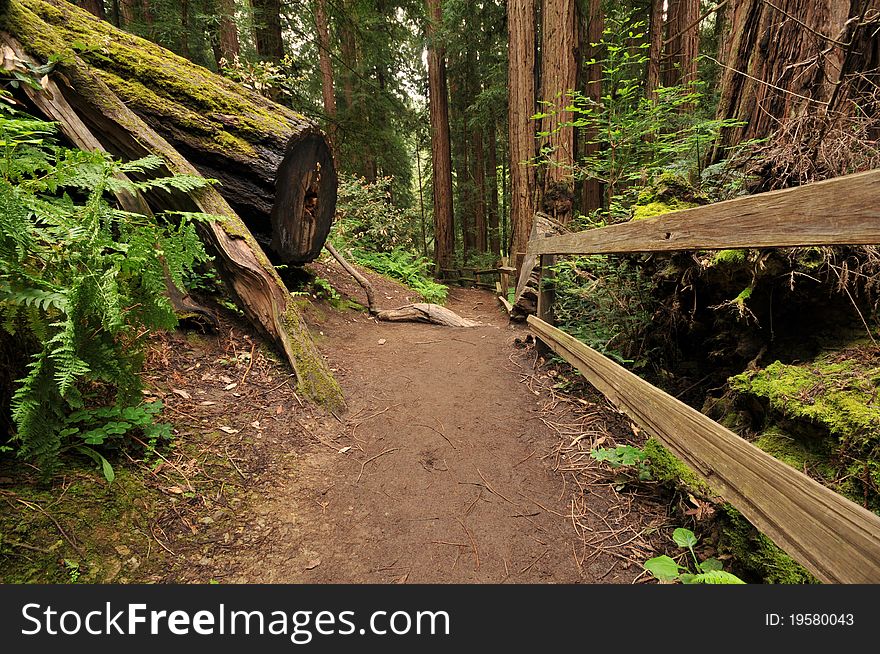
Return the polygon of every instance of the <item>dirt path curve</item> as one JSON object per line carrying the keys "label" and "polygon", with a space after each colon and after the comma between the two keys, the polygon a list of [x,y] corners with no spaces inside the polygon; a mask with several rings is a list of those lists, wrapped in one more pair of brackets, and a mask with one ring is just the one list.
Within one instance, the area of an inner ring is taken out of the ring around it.
{"label": "dirt path curve", "polygon": [[475,329],[451,329],[426,325],[377,323],[363,314],[328,312],[320,328],[326,339],[322,343],[349,400],[349,411],[341,423],[330,419],[306,426],[316,443],[297,456],[287,476],[256,510],[256,524],[271,531],[257,552],[240,559],[235,574],[225,581],[257,583],[405,583],[518,582],[522,583],[627,582],[637,573],[616,569],[609,575],[609,559],[595,558],[582,565],[575,558],[576,536],[568,516],[568,502],[561,478],[541,459],[558,441],[540,419],[538,399],[517,373],[528,367],[528,360],[511,344],[522,328],[510,327],[491,293],[454,288],[447,306],[486,325]]}

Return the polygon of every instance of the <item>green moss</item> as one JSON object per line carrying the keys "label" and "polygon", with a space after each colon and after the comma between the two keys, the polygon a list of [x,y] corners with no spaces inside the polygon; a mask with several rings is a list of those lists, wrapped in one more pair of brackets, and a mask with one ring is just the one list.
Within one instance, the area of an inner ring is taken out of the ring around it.
{"label": "green moss", "polygon": [[284,331],[285,345],[293,361],[298,380],[298,388],[309,398],[331,411],[341,410],[345,405],[344,394],[317,349],[296,305],[290,301],[282,317]]}
{"label": "green moss", "polygon": [[673,199],[665,201],[656,200],[645,204],[638,204],[633,207],[633,221],[644,220],[676,211],[692,208],[698,205]]}
{"label": "green moss", "polygon": [[753,526],[736,509],[729,505],[724,505],[721,512],[722,526],[722,535],[719,545],[719,552],[733,555],[739,572],[745,572],[746,577],[754,577],[764,583],[777,584],[808,584],[819,583],[811,574]]}
{"label": "green moss", "polygon": [[705,496],[714,496],[715,494],[705,481],[686,465],[672,454],[656,439],[650,438],[644,446],[644,450],[650,462],[650,470],[653,478],[678,485],[682,484],[692,491]]}
{"label": "green moss", "polygon": [[880,429],[880,405],[876,401],[877,386],[880,381],[880,365],[871,359],[859,358],[856,353],[852,357],[828,356],[807,364],[787,365],[777,361],[761,371],[744,373],[729,379],[730,388],[735,392],[753,395],[767,400],[771,407],[787,418],[805,419],[822,426],[841,439],[876,440]]}
{"label": "green moss", "polygon": [[[78,56],[99,71],[102,79],[114,92],[136,111],[148,116],[165,113],[183,129],[199,130],[210,135],[218,147],[252,157],[257,154],[249,144],[266,138],[267,134],[284,139],[289,138],[290,130],[301,131],[307,121],[303,116],[269,101],[250,91],[146,40],[116,29],[106,21],[97,21],[87,12],[72,6],[61,8],[43,0],[23,0],[11,7],[7,18],[8,30],[19,38],[29,52],[45,60],[54,55],[62,57],[60,68],[64,71],[64,61]],[[46,29],[42,22],[48,23],[52,29]]]}
{"label": "green moss", "polygon": [[711,259],[711,265],[739,264],[746,262],[748,251],[746,250],[729,249],[719,251],[714,254]]}
{"label": "green moss", "polygon": [[809,439],[795,438],[777,426],[772,426],[761,434],[754,444],[768,454],[802,472],[812,471],[830,482],[834,477],[834,468],[829,463],[829,451],[828,444],[821,439]]}

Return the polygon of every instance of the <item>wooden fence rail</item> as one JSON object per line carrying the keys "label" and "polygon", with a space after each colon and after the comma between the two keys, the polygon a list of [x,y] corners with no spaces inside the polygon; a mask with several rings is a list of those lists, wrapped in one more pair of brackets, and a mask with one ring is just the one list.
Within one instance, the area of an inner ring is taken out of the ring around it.
{"label": "wooden fence rail", "polygon": [[818,245],[857,245],[880,244],[880,169],[790,189],[760,194],[593,230],[534,240],[529,243],[528,255],[619,253],[805,246]]}
{"label": "wooden fence rail", "polygon": [[786,464],[774,458],[696,410],[650,384],[571,336],[531,315],[528,323],[539,338],[584,375],[586,379],[645,431],[656,438],[765,534],[819,579],[831,583],[880,583],[880,517],[854,503]]}

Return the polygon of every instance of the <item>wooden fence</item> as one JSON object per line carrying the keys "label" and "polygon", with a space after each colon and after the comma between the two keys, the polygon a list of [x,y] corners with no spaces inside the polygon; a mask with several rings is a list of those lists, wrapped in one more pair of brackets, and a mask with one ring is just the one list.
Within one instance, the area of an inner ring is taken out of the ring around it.
{"label": "wooden fence", "polygon": [[[580,371],[584,377],[647,433],[655,437],[772,540],[819,579],[831,583],[880,583],[880,517],[829,489],[808,476],[769,455],[706,416],[645,381],[579,341],[542,320],[545,306],[540,306],[538,317],[529,317],[530,327],[543,342]],[[880,245],[880,169],[788,190],[757,195],[596,230],[530,241],[528,253],[542,256],[542,264],[557,254],[593,254],[825,245]]]}

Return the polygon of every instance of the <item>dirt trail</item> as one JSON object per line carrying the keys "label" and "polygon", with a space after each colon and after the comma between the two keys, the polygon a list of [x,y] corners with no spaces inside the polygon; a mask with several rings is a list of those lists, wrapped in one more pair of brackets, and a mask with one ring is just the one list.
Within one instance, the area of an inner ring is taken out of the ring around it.
{"label": "dirt trail", "polygon": [[[600,556],[581,564],[574,553],[582,547],[569,519],[569,501],[561,478],[543,459],[559,440],[540,419],[539,399],[518,374],[530,367],[526,357],[511,345],[523,329],[509,326],[491,293],[453,288],[448,306],[466,317],[481,321],[485,326],[473,329],[451,329],[426,325],[378,323],[361,313],[328,311],[319,327],[325,338],[321,343],[349,400],[349,412],[339,421],[317,419],[304,425],[311,439],[255,508],[253,529],[266,531],[257,552],[226,552],[231,570],[224,583],[350,582],[354,583],[519,582],[523,583],[630,582],[640,571],[613,565],[616,559]],[[397,292],[381,290],[384,303],[401,302]],[[595,531],[603,529],[597,512]]]}

